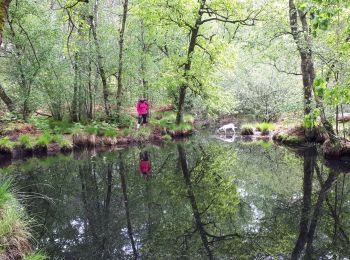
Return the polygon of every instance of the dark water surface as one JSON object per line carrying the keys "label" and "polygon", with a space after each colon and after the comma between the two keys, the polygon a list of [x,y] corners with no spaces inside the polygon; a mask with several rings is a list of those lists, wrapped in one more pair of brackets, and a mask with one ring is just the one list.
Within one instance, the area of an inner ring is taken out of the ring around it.
{"label": "dark water surface", "polygon": [[350,175],[343,172],[350,168],[344,163],[332,164],[324,161],[314,148],[291,150],[263,142],[251,143],[239,142],[227,143],[209,138],[197,138],[185,143],[177,143],[160,146],[151,145],[95,154],[92,150],[68,155],[16,162],[1,170],[14,176],[16,189],[21,195],[29,213],[36,221],[34,228],[37,247],[45,250],[51,259],[296,259],[347,259],[350,255]]}

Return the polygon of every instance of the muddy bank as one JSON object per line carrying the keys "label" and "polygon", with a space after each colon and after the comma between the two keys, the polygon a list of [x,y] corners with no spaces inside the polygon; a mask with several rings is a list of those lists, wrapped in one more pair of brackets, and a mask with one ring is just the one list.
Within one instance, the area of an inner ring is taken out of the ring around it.
{"label": "muddy bank", "polygon": [[[32,126],[26,124],[23,128],[17,129],[12,132],[8,132],[7,135],[0,138],[0,157],[1,161],[0,165],[6,165],[13,160],[22,159],[34,156],[39,157],[55,155],[62,153],[68,154],[75,150],[80,150],[86,148],[104,151],[123,148],[134,145],[149,143],[162,143],[189,137],[194,134],[194,129],[174,130],[157,127],[145,127],[138,130],[134,129],[126,129],[128,134],[122,134],[111,137],[94,134],[81,133],[67,134],[58,136],[48,134],[44,134],[37,130]],[[21,137],[25,135],[28,141],[24,142]],[[118,133],[126,132],[125,129],[119,129]],[[45,137],[45,144],[39,141]]]}

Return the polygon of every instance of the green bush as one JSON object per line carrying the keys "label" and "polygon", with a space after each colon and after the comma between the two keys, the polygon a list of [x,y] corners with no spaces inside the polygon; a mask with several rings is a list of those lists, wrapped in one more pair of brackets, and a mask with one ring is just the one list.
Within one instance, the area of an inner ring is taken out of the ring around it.
{"label": "green bush", "polygon": [[133,135],[136,138],[140,138],[140,137],[144,138],[148,138],[151,134],[152,133],[152,129],[148,128],[140,128],[139,130],[134,132]]}
{"label": "green bush", "polygon": [[193,129],[193,126],[191,124],[187,123],[182,123],[178,125],[174,124],[169,125],[169,127],[167,127],[171,130],[176,131],[188,131]]}
{"label": "green bush", "polygon": [[36,139],[36,146],[42,146],[40,147],[46,146],[51,142],[51,138],[52,137],[48,136],[48,134],[44,134],[40,136]]}
{"label": "green bush", "polygon": [[286,133],[282,133],[277,136],[277,141],[282,142],[280,143],[291,144],[299,144],[305,142],[305,137],[301,136],[293,135],[289,135]]}
{"label": "green bush", "polygon": [[267,135],[271,132],[269,131],[274,131],[276,129],[274,125],[270,123],[264,122],[262,123],[260,123],[256,125],[256,130],[261,132],[263,136],[264,135]]}
{"label": "green bush", "polygon": [[164,141],[168,141],[167,142],[172,140],[172,137],[168,134],[166,134],[162,136],[162,138]]}
{"label": "green bush", "polygon": [[65,120],[59,121],[50,121],[50,126],[51,130],[55,133],[62,134],[70,134],[72,133],[72,129],[74,126],[74,124],[68,120],[66,118]]}
{"label": "green bush", "polygon": [[12,149],[15,145],[15,142],[13,142],[8,138],[10,137],[3,137],[5,138],[1,138],[0,141],[0,150],[8,150]]}
{"label": "green bush", "polygon": [[254,133],[254,129],[253,125],[249,124],[245,124],[241,126],[241,135],[253,135]]}
{"label": "green bush", "polygon": [[104,136],[107,137],[113,138],[117,136],[117,134],[116,129],[112,128],[107,128],[104,132]]}
{"label": "green bush", "polygon": [[124,130],[123,128],[122,135],[125,136],[129,136],[131,133],[131,129],[129,128],[125,128]]}
{"label": "green bush", "polygon": [[71,150],[73,149],[73,145],[71,141],[66,139],[62,139],[59,143],[61,149],[64,150]]}
{"label": "green bush", "polygon": [[127,114],[123,113],[118,116],[118,127],[124,128],[125,127],[129,127],[136,124],[136,119],[133,117]]}
{"label": "green bush", "polygon": [[99,131],[99,127],[96,125],[88,125],[90,126],[86,126],[84,129],[84,131],[88,134],[93,135],[97,135]]}
{"label": "green bush", "polygon": [[22,146],[27,149],[32,149],[33,147],[33,140],[31,135],[27,134],[22,134],[24,135],[19,136],[18,141],[20,144]]}
{"label": "green bush", "polygon": [[184,122],[187,123],[193,124],[194,122],[194,117],[193,116],[189,114],[185,114],[184,117]]}
{"label": "green bush", "polygon": [[29,119],[29,123],[33,125],[39,130],[43,131],[47,131],[51,129],[49,122],[49,120],[41,117],[33,116]]}
{"label": "green bush", "polygon": [[54,142],[59,143],[65,138],[61,135],[50,135],[50,142]]}

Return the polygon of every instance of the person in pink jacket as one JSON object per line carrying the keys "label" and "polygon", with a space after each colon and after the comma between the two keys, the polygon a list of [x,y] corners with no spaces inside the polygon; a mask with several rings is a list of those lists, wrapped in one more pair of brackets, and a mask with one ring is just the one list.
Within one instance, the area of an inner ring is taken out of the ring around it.
{"label": "person in pink jacket", "polygon": [[137,103],[136,107],[138,115],[138,122],[137,129],[141,126],[139,125],[146,124],[147,122],[147,118],[150,104],[149,106],[149,104],[147,100],[143,97],[137,102]]}
{"label": "person in pink jacket", "polygon": [[141,175],[145,177],[149,177],[150,176],[149,173],[151,170],[152,169],[150,159],[149,153],[146,151],[142,152],[140,152],[140,159],[139,168]]}

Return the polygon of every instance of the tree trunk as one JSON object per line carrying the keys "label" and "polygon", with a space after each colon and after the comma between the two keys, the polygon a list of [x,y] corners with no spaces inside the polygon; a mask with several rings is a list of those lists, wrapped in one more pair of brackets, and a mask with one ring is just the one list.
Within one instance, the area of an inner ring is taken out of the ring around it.
{"label": "tree trunk", "polygon": [[129,202],[128,199],[127,190],[127,186],[125,178],[125,169],[123,159],[120,153],[119,158],[119,170],[121,185],[123,194],[123,198],[127,223],[127,230],[128,234],[131,244],[134,256],[134,260],[138,258],[138,255],[134,237],[133,232],[130,214]]}
{"label": "tree trunk", "polygon": [[107,117],[110,117],[109,95],[109,94],[107,82],[107,79],[105,71],[103,64],[103,59],[100,46],[99,41],[97,34],[97,22],[98,8],[98,4],[99,0],[96,0],[94,7],[94,16],[90,16],[90,25],[93,35],[97,56],[97,62],[98,68],[102,83],[103,91],[103,95],[105,112]]}
{"label": "tree trunk", "polygon": [[78,108],[78,84],[79,79],[78,74],[78,54],[76,51],[74,58],[74,70],[75,74],[74,85],[73,93],[72,108],[72,116],[71,114],[72,120],[73,122],[77,122],[79,121]]}
{"label": "tree trunk", "polygon": [[187,61],[185,65],[184,66],[184,72],[183,76],[185,80],[186,84],[181,86],[179,89],[179,97],[178,101],[177,112],[176,123],[177,125],[183,122],[184,105],[186,96],[186,90],[188,87],[188,76],[191,69],[192,63],[192,57],[197,43],[197,39],[200,25],[201,25],[203,12],[202,14],[201,10],[204,8],[204,4],[203,1],[202,1],[198,11],[198,16],[195,23],[194,27],[192,27],[191,32],[191,36],[188,48],[187,55]]}
{"label": "tree trunk", "polygon": [[12,112],[14,111],[14,104],[12,100],[7,94],[5,90],[1,84],[0,82],[0,97],[6,105],[9,111]]}
{"label": "tree trunk", "polygon": [[303,156],[304,158],[304,166],[303,189],[303,206],[301,212],[301,216],[299,226],[299,235],[292,253],[291,259],[299,259],[301,253],[304,247],[307,240],[307,236],[310,219],[311,214],[311,210],[312,204],[311,205],[312,189],[312,179],[316,161],[315,154],[314,156],[315,151],[310,149],[305,151]]}
{"label": "tree trunk", "polygon": [[141,81],[143,92],[143,96],[147,98],[148,100],[148,87],[146,79],[146,59],[147,47],[145,42],[144,31],[144,24],[142,19],[141,21],[141,34],[140,36],[142,55],[140,55],[140,67],[141,77]]}
{"label": "tree trunk", "polygon": [[[312,41],[310,33],[310,29],[308,25],[307,14],[297,9],[295,5],[294,0],[289,0],[289,11],[290,25],[291,31],[299,52],[301,59],[301,69],[303,81],[304,91],[304,116],[310,115],[311,111],[312,111],[311,106],[312,101],[313,85],[315,77],[315,73],[313,57],[312,50]],[[322,98],[318,96],[314,92],[314,98],[316,103],[316,107],[320,110],[320,115],[321,121],[332,144],[337,144],[338,142],[337,138],[332,125],[328,120],[326,116]],[[316,138],[314,129],[307,129],[305,134],[308,141],[312,141]],[[301,24],[302,34],[299,30],[298,18],[299,18]]]}
{"label": "tree trunk", "polygon": [[10,3],[13,0],[0,0],[0,46],[1,46],[3,39],[3,32],[5,25],[6,19],[7,21],[7,16],[8,10]]}
{"label": "tree trunk", "polygon": [[128,9],[128,0],[124,0],[123,7],[123,12],[122,23],[121,27],[119,31],[119,58],[118,71],[116,76],[117,80],[117,93],[116,97],[117,101],[117,112],[119,115],[121,104],[121,98],[123,90],[122,79],[123,69],[124,43],[124,36],[126,24]]}
{"label": "tree trunk", "polygon": [[199,232],[205,251],[209,259],[214,259],[214,257],[212,252],[209,246],[209,243],[206,231],[205,232],[204,224],[201,218],[201,215],[199,211],[195,196],[193,191],[191,179],[190,172],[188,168],[187,158],[185,149],[181,145],[177,145],[183,175],[185,182],[186,185],[187,195],[190,201],[194,219],[196,224],[196,227]]}

